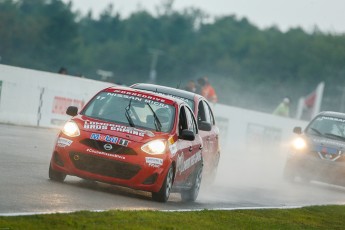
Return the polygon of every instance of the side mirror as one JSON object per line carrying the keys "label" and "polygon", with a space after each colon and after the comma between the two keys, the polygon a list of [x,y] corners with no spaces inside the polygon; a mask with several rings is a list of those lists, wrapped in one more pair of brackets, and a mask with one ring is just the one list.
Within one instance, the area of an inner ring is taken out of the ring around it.
{"label": "side mirror", "polygon": [[75,106],[69,106],[66,111],[66,114],[72,116],[76,116],[78,113],[78,108]]}
{"label": "side mirror", "polygon": [[181,139],[186,140],[192,141],[195,140],[195,134],[193,133],[194,132],[186,129],[185,129],[183,130],[182,131],[182,132],[180,136]]}
{"label": "side mirror", "polygon": [[302,128],[300,127],[294,127],[293,132],[297,134],[301,134],[302,132]]}
{"label": "side mirror", "polygon": [[198,124],[198,126],[199,130],[206,131],[211,131],[212,127],[211,123],[209,123],[205,121],[200,121]]}

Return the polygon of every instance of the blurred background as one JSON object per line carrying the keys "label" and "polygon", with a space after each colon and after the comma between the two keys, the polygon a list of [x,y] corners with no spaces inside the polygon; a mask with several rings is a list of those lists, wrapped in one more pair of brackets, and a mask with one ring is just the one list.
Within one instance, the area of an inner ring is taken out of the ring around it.
{"label": "blurred background", "polygon": [[[321,81],[325,83],[321,106],[321,110],[331,110],[345,112],[345,33],[331,26],[321,28],[317,25],[304,27],[293,22],[293,26],[260,23],[240,14],[221,12],[217,16],[207,11],[207,6],[192,5],[184,7],[179,5],[179,1],[169,0],[155,1],[154,5],[146,10],[144,1],[130,10],[125,7],[128,1],[84,1],[50,0],[0,0],[0,64],[15,66],[57,73],[64,70],[68,75],[127,85],[139,82],[152,82],[164,85],[183,88],[189,80],[195,80],[206,75],[217,93],[219,103],[268,113],[272,112],[286,95],[291,98],[291,117],[296,115],[299,98],[309,96]],[[283,8],[270,7],[277,19],[286,13]],[[244,6],[256,13],[265,15],[264,11],[259,10],[257,1],[256,4]],[[106,3],[97,5],[97,11],[94,11],[90,2]],[[331,18],[342,10],[338,7],[338,11],[328,12]],[[320,18],[328,16],[319,12]],[[312,8],[314,1],[307,1]],[[294,19],[303,18],[292,14]],[[306,7],[304,11],[313,10]]]}

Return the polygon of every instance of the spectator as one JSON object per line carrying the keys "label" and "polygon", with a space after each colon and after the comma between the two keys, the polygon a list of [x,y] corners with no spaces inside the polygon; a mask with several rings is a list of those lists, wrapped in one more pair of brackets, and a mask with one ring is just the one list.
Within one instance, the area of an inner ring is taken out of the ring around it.
{"label": "spectator", "polygon": [[195,93],[196,91],[196,85],[194,81],[192,80],[190,80],[187,84],[185,88],[184,89],[184,90]]}
{"label": "spectator", "polygon": [[206,98],[209,101],[213,103],[216,103],[218,99],[216,93],[214,89],[209,82],[207,77],[203,77],[198,79],[198,84],[200,85],[201,89],[201,90],[200,94]]}
{"label": "spectator", "polygon": [[290,115],[289,109],[290,105],[290,101],[291,101],[289,97],[285,97],[283,100],[276,108],[273,112],[274,115],[276,115],[285,117],[289,117]]}
{"label": "spectator", "polygon": [[60,74],[67,75],[67,69],[65,67],[61,67],[58,72]]}

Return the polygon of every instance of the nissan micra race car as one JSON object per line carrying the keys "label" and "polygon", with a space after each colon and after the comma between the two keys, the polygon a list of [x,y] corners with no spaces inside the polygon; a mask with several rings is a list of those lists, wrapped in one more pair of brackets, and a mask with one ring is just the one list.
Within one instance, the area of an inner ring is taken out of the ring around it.
{"label": "nissan micra race car", "polygon": [[284,173],[285,180],[293,181],[297,176],[301,180],[307,182],[311,180],[315,180],[333,184],[336,184],[345,186],[345,114],[333,112],[321,112],[311,121],[303,132],[302,131],[301,127],[294,127],[294,133],[298,134],[292,145],[292,150],[289,155],[285,166]]}
{"label": "nissan micra race car", "polygon": [[187,104],[181,100],[170,97],[124,87],[111,87],[101,91],[93,97],[79,113],[76,107],[71,106],[67,109],[66,114],[73,116],[64,126],[58,136],[52,156],[49,169],[49,179],[61,182],[65,180],[66,175],[71,175],[86,179],[118,185],[151,192],[153,200],[167,202],[171,191],[181,193],[182,201],[196,201],[202,178],[203,163],[202,152],[203,147],[193,112]]}

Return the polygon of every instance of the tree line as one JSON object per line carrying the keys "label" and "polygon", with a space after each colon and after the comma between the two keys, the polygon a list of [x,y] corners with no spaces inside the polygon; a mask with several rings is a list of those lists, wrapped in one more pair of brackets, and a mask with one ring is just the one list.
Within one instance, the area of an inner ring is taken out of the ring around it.
{"label": "tree line", "polygon": [[321,80],[326,84],[322,106],[322,110],[339,110],[339,105],[345,85],[345,35],[321,32],[316,27],[312,33],[297,27],[284,32],[275,27],[260,29],[245,18],[239,18],[234,15],[218,17],[211,22],[207,20],[207,13],[197,8],[188,8],[178,11],[173,8],[172,0],[164,1],[157,7],[157,11],[154,15],[144,10],[138,10],[124,19],[112,4],[105,8],[99,17],[93,17],[92,11],[85,15],[72,10],[72,4],[56,0],[0,0],[0,63],[10,65],[52,72],[57,72],[62,65],[68,69],[69,74],[100,80],[97,70],[105,70],[113,73],[114,77],[107,80],[128,85],[138,82],[147,82],[153,65],[156,72],[156,83],[175,87],[184,85],[188,80],[207,76],[217,92],[220,103],[267,112],[271,112],[284,96],[290,96],[295,108],[299,97],[304,96],[312,91]]}

